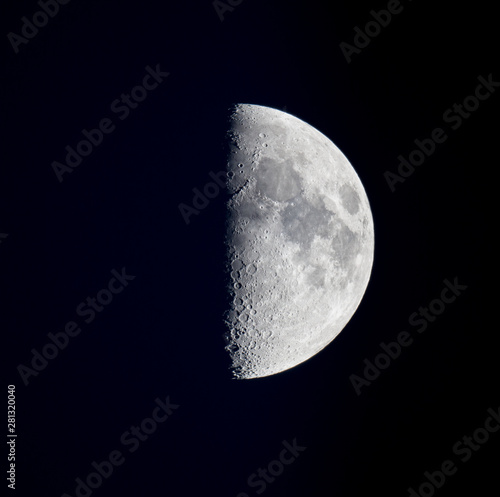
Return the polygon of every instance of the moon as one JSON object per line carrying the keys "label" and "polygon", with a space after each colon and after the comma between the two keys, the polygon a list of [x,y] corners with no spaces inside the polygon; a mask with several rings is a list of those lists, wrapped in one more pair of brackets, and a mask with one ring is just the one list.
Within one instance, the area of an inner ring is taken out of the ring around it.
{"label": "moon", "polygon": [[370,277],[374,253],[374,235],[373,220],[368,199],[360,179],[347,159],[333,142],[312,126],[292,115],[272,108],[250,104],[238,104],[232,108],[228,133],[227,187],[228,191],[226,233],[226,262],[229,303],[224,317],[226,348],[230,355],[233,377],[237,379],[259,378],[280,373],[308,360],[328,345],[348,323],[361,301]]}

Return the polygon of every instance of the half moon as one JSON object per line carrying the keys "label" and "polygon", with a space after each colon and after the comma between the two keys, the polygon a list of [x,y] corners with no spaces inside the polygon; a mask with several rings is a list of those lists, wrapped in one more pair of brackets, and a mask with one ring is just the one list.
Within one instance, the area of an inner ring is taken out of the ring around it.
{"label": "half moon", "polygon": [[229,132],[227,228],[226,232],[229,308],[225,316],[226,331],[226,349],[231,357],[233,376],[239,379],[269,376],[289,369],[309,359],[329,344],[348,323],[361,301],[370,277],[374,253],[374,227],[369,202],[361,181],[345,156],[328,138],[307,123],[285,112],[259,105],[237,104],[232,111]]}

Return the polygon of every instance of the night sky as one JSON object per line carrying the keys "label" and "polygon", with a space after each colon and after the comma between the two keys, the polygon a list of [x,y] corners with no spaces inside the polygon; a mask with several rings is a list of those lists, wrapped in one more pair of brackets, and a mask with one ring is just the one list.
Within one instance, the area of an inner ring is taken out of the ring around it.
{"label": "night sky", "polygon": [[[437,5],[431,1],[309,2],[246,0],[156,2],[5,0],[0,8],[2,70],[0,84],[0,260],[3,402],[7,405],[8,385],[15,385],[15,437],[11,437],[5,408],[5,437],[2,473],[15,463],[15,492],[6,486],[11,495],[100,497],[121,495],[162,496],[272,497],[497,495],[499,490],[500,408],[498,361],[496,208],[500,87],[497,18],[490,3]],[[232,379],[223,339],[226,300],[224,266],[225,189],[185,220],[178,205],[193,206],[194,189],[203,190],[224,167],[228,108],[235,103],[260,104],[289,112],[323,132],[346,155],[362,181],[372,208],[375,232],[375,261],[365,295],[351,321],[330,345],[305,363],[272,377],[240,381]]]}

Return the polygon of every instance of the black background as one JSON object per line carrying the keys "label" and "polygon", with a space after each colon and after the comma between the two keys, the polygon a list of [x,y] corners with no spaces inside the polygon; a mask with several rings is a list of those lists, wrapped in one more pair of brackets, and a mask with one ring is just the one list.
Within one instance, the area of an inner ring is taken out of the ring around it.
{"label": "black background", "polygon": [[[75,495],[75,477],[85,478],[112,450],[121,450],[126,460],[92,495],[258,495],[247,483],[248,476],[278,457],[285,439],[308,448],[264,491],[266,496],[404,495],[424,481],[424,471],[436,471],[447,458],[455,461],[459,469],[435,495],[497,494],[500,436],[497,432],[466,464],[451,452],[454,443],[484,425],[488,408],[499,408],[497,348],[494,188],[498,159],[498,89],[455,131],[442,121],[444,111],[474,93],[480,75],[500,80],[497,51],[498,29],[492,5],[405,1],[403,11],[348,63],[338,44],[353,41],[354,29],[371,21],[370,10],[385,9],[387,2],[308,2],[245,0],[221,19],[210,1],[169,2],[71,1],[15,54],[6,34],[20,33],[23,15],[30,19],[40,9],[34,0],[4,1],[0,13],[2,27],[0,221],[0,252],[5,375],[2,388],[15,383],[17,404],[16,491],[19,495]],[[335,341],[305,364],[271,377],[246,381],[232,381],[222,338],[224,199],[222,192],[186,226],[177,205],[191,202],[194,188],[204,188],[210,173],[224,169],[223,146],[227,107],[238,102],[262,104],[290,112],[326,134],[350,160],[364,184],[372,208],[376,236],[374,266],[366,294],[353,318]],[[391,341],[404,329],[411,332],[416,341],[358,396],[349,380],[380,352],[379,343]],[[65,148],[82,140],[81,130],[95,128],[103,117],[111,117],[117,128],[60,183],[50,163],[64,160]],[[383,172],[397,171],[398,155],[407,156],[415,147],[413,140],[427,138],[435,127],[446,129],[449,139],[392,193]],[[47,332],[60,332],[71,319],[81,324],[82,332],[25,387],[17,370],[48,342]],[[168,396],[179,408],[132,454],[119,441],[123,433],[152,414],[155,398]],[[75,314],[78,304],[107,286],[112,268],[137,276],[89,325]],[[408,324],[408,316],[440,295],[445,277],[468,287],[421,335]],[[171,73],[123,122],[110,109],[111,102],[142,82],[147,65]],[[1,464],[5,476],[7,448]]]}

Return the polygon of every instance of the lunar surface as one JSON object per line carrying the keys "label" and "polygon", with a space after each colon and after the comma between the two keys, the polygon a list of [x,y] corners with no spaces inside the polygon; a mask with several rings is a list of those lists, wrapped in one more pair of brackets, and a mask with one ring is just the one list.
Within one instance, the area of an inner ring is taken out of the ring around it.
{"label": "lunar surface", "polygon": [[230,305],[225,317],[226,331],[226,350],[230,353],[234,378],[242,379],[269,376],[289,369],[309,359],[329,344],[346,325],[358,307],[370,279],[374,250],[374,229],[370,206],[361,181],[345,156],[328,138],[307,123],[285,112],[257,105],[239,104],[232,111],[230,128],[228,132],[229,150],[227,170],[229,199],[226,237],[228,282]]}

